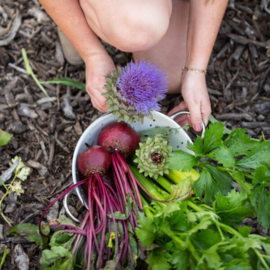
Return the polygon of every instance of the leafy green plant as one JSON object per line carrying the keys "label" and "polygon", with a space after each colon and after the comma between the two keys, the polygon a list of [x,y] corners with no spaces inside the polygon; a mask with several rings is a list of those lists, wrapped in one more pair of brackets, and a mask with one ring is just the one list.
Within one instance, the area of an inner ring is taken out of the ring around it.
{"label": "leafy green plant", "polygon": [[49,97],[48,93],[47,92],[43,86],[37,78],[32,69],[29,63],[26,51],[23,47],[23,49],[21,51],[24,62],[27,75],[31,75],[33,79],[36,83],[42,92],[48,97]]}
{"label": "leafy green plant", "polygon": [[16,192],[18,196],[19,196],[24,193],[24,190],[22,189],[21,182],[26,180],[30,172],[30,168],[25,166],[20,157],[16,156],[12,161],[10,164],[10,166],[16,162],[19,159],[18,165],[16,167],[14,171],[14,175],[15,174],[10,184],[4,184],[4,182],[2,180],[1,182],[5,188],[6,189],[6,193],[3,196],[0,201],[0,210],[1,214],[4,219],[9,225],[11,228],[12,226],[12,225],[5,216],[1,210],[3,201],[10,193],[15,192]]}
{"label": "leafy green plant", "polygon": [[[270,238],[259,236],[260,235],[250,234],[250,227],[238,227],[244,217],[248,217],[251,211],[246,196],[237,192],[233,191],[230,195],[224,196],[219,193],[213,207],[203,204],[197,199],[191,199],[183,201],[178,201],[161,205],[156,202],[152,201],[151,214],[146,216],[142,213],[139,214],[139,227],[136,231],[137,236],[147,250],[151,250],[146,259],[151,269],[156,270],[162,269],[163,270],[177,269],[181,270],[194,269],[202,270],[217,269],[225,269],[229,270],[238,269],[270,269],[270,249],[269,251]],[[227,224],[222,221],[228,221],[233,219],[234,223]]]}
{"label": "leafy green plant", "polygon": [[196,195],[198,196],[207,204],[215,200],[217,194],[227,195],[231,189],[232,179],[238,184],[242,192],[246,194],[254,209],[260,223],[267,229],[270,225],[270,215],[267,207],[270,201],[270,195],[267,191],[269,185],[270,165],[264,162],[270,160],[270,141],[252,139],[246,134],[244,129],[235,129],[228,135],[224,136],[224,123],[213,123],[206,129],[204,138],[198,137],[193,144],[188,142],[187,148],[194,152],[194,156],[180,150],[176,150],[171,156],[169,167],[176,170],[181,169],[186,172],[193,168],[197,168],[201,170],[201,174],[199,179],[195,181],[193,187]]}

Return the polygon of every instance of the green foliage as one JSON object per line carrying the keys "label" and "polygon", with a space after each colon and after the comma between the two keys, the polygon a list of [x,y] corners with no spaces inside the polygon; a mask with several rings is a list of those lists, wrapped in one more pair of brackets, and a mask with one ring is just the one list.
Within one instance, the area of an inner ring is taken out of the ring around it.
{"label": "green foliage", "polygon": [[6,132],[1,129],[0,130],[0,147],[5,146],[8,144],[11,139],[12,139],[13,135]]}
{"label": "green foliage", "polygon": [[264,162],[270,160],[270,141],[266,141],[262,138],[259,140],[252,139],[246,134],[244,129],[234,129],[229,135],[223,136],[227,133],[223,123],[216,122],[208,126],[205,132],[204,138],[198,137],[193,144],[188,143],[188,149],[194,152],[194,155],[178,150],[173,153],[170,158],[170,169],[178,169],[189,170],[192,168],[200,168],[201,172],[200,178],[194,182],[193,186],[195,194],[207,204],[209,204],[215,200],[219,201],[216,194],[227,195],[232,188],[231,185],[233,180],[240,186],[241,192],[247,195],[246,199],[253,208],[260,223],[266,230],[270,225],[270,196],[268,191],[270,184],[270,165]]}
{"label": "green foliage", "polygon": [[[43,249],[48,243],[48,238],[45,238],[40,235],[38,226],[33,224],[27,223],[22,223],[24,224],[19,224],[15,226],[7,233],[8,235],[13,234],[16,236],[23,235],[25,239],[26,239],[30,242],[34,242],[38,245],[40,249]],[[45,235],[49,235],[50,231],[50,227],[48,223],[42,225],[42,231]]]}
{"label": "green foliage", "polygon": [[59,78],[55,78],[49,81],[40,82],[43,84],[59,84],[69,86],[76,88],[80,90],[86,91],[86,87],[84,83],[68,78],[64,78],[58,79]]}
{"label": "green foliage", "polygon": [[5,247],[4,250],[4,251],[0,264],[0,270],[1,270],[4,263],[6,257],[10,251],[11,250]]}
{"label": "green foliage", "polygon": [[49,97],[48,93],[47,92],[41,83],[37,78],[34,73],[30,65],[27,55],[26,50],[23,48],[21,51],[24,62],[27,75],[31,75],[33,79],[36,83],[42,92],[48,97]]}
{"label": "green foliage", "polygon": [[170,212],[164,211],[163,207],[159,204],[153,203],[152,214],[152,218],[140,215],[139,226],[136,232],[138,238],[145,245],[149,245],[154,242],[158,245],[148,254],[147,261],[151,270],[168,269],[203,269],[207,270],[216,269],[257,269],[252,265],[261,266],[258,269],[270,269],[270,257],[268,252],[266,256],[262,247],[269,252],[270,250],[270,239],[262,236],[250,234],[250,227],[238,227],[240,221],[250,215],[250,209],[247,198],[247,194],[238,193],[234,191],[227,196],[218,193],[217,200],[213,201],[213,208],[198,202],[198,200],[189,200],[173,202],[175,206],[175,210]]}

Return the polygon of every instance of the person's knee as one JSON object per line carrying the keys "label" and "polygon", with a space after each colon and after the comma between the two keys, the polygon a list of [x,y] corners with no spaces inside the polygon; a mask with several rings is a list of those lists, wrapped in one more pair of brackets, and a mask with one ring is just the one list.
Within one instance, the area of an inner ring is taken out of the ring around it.
{"label": "person's knee", "polygon": [[162,12],[157,12],[152,16],[149,14],[132,14],[132,16],[123,16],[123,18],[116,23],[111,25],[111,31],[106,35],[108,38],[110,43],[114,46],[120,50],[128,52],[146,51],[156,45],[162,38],[165,34],[169,26],[170,14],[167,12],[160,11]]}

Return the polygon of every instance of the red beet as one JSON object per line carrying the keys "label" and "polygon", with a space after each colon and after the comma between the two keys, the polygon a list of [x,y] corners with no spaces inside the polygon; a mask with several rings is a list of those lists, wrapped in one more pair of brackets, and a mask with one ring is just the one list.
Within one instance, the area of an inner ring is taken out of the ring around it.
{"label": "red beet", "polygon": [[97,144],[102,146],[103,147],[110,153],[114,152],[115,151],[119,151],[121,155],[125,160],[135,154],[135,150],[139,147],[140,137],[138,133],[128,124],[127,123],[122,121],[123,122],[116,122],[112,124],[106,126],[100,133],[98,137]]}
{"label": "red beet", "polygon": [[98,145],[88,148],[88,149],[82,153],[80,155],[78,159],[78,168],[81,173],[86,177],[88,177],[92,174],[99,173],[101,176],[104,175],[109,168],[111,163],[111,157],[109,153],[102,147]]}

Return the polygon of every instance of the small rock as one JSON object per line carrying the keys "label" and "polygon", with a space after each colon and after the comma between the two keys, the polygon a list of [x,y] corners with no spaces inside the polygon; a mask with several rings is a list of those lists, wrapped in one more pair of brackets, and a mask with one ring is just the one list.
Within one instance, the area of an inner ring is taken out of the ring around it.
{"label": "small rock", "polygon": [[48,176],[49,172],[48,173],[48,168],[46,167],[42,164],[41,163],[41,167],[38,171],[40,175],[44,177]]}
{"label": "small rock", "polygon": [[50,222],[52,220],[57,218],[58,217],[59,207],[59,203],[57,200],[56,202],[49,210],[47,216],[47,221]]}
{"label": "small rock", "polygon": [[18,269],[21,270],[28,270],[29,268],[29,259],[25,252],[20,244],[19,244],[15,246],[14,251],[14,255],[16,264]]}
{"label": "small rock", "polygon": [[82,129],[79,122],[78,121],[74,127],[75,131],[76,132],[78,136],[82,135]]}
{"label": "small rock", "polygon": [[33,119],[38,117],[38,115],[35,111],[31,109],[25,104],[21,104],[17,110],[18,115],[23,116],[25,116]]}
{"label": "small rock", "polygon": [[257,119],[259,122],[263,122],[265,120],[265,116],[264,116],[260,114],[257,118]]}
{"label": "small rock", "polygon": [[270,113],[270,101],[264,101],[260,102],[252,107],[252,111],[257,113],[260,114],[265,115],[269,113]]}
{"label": "small rock", "polygon": [[4,240],[4,238],[3,231],[4,225],[0,224],[0,240]]}
{"label": "small rock", "polygon": [[23,124],[21,123],[23,122],[17,121],[11,123],[10,124],[7,129],[10,133],[15,133],[19,134],[23,133],[27,130],[27,126]]}
{"label": "small rock", "polygon": [[48,117],[46,113],[43,111],[39,109],[36,110],[36,111],[42,121],[45,121],[47,118]]}

